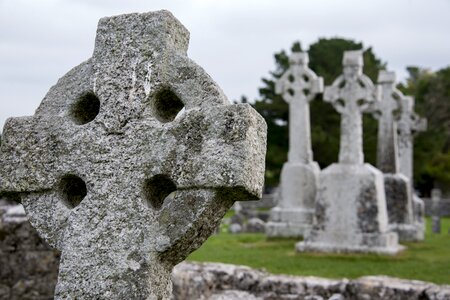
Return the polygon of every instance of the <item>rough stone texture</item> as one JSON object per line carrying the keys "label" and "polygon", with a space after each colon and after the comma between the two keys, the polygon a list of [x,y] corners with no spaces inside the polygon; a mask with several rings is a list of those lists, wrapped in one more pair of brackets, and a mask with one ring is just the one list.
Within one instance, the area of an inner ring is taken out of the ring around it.
{"label": "rough stone texture", "polygon": [[0,193],[19,195],[32,224],[47,242],[62,252],[55,299],[167,299],[171,289],[170,275],[172,267],[201,245],[214,230],[235,200],[255,200],[261,196],[264,171],[266,127],[264,120],[248,105],[231,105],[215,82],[186,55],[189,37],[188,31],[167,10],[142,14],[133,14],[104,18],[99,21],[93,57],[71,70],[52,87],[32,117],[12,118],[6,122],[0,150]]}
{"label": "rough stone texture", "polygon": [[[400,99],[400,115],[397,123],[398,141],[399,167],[400,173],[404,174],[410,181],[411,185],[413,184],[413,141],[415,132],[425,131],[427,127],[427,120],[419,117],[414,111],[414,98],[406,96]],[[416,226],[425,229],[424,214],[424,206],[423,201],[417,195],[413,195],[413,217]]]}
{"label": "rough stone texture", "polygon": [[430,283],[420,281],[406,280],[383,276],[372,276],[362,277],[354,280],[342,279],[338,280],[313,277],[298,277],[282,275],[272,275],[260,270],[256,270],[243,266],[238,266],[214,263],[188,263],[184,262],[176,266],[172,275],[174,284],[174,300],[183,299],[254,299],[281,300],[294,299],[303,300],[307,299],[350,300],[368,299],[373,300],[417,300],[429,299],[438,300],[450,299],[450,286],[440,286]]}
{"label": "rough stone texture", "polygon": [[391,230],[398,233],[400,241],[416,241],[423,240],[424,236],[424,227],[414,221],[413,212],[414,208],[420,209],[419,206],[413,207],[412,186],[407,177],[399,172],[398,140],[397,131],[397,121],[401,107],[401,100],[405,97],[395,86],[396,84],[395,73],[387,71],[380,71],[378,78],[379,89],[381,90],[381,101],[377,102],[375,115],[378,119],[377,167],[384,173],[384,178],[389,225]]}
{"label": "rough stone texture", "polygon": [[2,205],[0,208],[0,299],[5,300],[30,300],[53,299],[59,264],[59,252],[53,249],[40,239],[37,233],[31,226],[27,219],[22,206],[18,205]]}
{"label": "rough stone texture", "polygon": [[270,222],[266,225],[266,235],[270,237],[298,237],[306,235],[310,230],[314,209],[314,201],[316,193],[319,170],[318,164],[313,161],[311,142],[309,102],[319,93],[323,91],[323,79],[317,76],[313,71],[308,68],[308,54],[304,52],[293,52],[290,58],[290,67],[276,83],[276,92],[282,95],[284,100],[289,104],[289,146],[288,161],[282,167],[278,205],[271,210]]}
{"label": "rough stone texture", "polygon": [[376,90],[369,78],[362,74],[363,60],[362,51],[345,51],[343,61],[344,68],[343,74],[338,77],[331,86],[325,88],[324,100],[330,102],[341,115],[341,134],[339,160],[339,164],[333,164],[321,172],[319,179],[319,187],[316,198],[314,224],[313,229],[303,242],[298,243],[296,247],[298,251],[342,252],[370,252],[390,254],[394,254],[403,249],[398,243],[398,237],[396,233],[388,232],[388,223],[384,185],[382,173],[370,165],[364,163],[362,144],[362,113],[370,109],[374,102],[378,101]]}

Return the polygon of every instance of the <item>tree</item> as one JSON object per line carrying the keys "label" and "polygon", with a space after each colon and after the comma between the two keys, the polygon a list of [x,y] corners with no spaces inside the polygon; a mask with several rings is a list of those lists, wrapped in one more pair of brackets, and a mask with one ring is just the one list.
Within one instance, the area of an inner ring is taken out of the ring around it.
{"label": "tree", "polygon": [[[260,98],[255,101],[254,107],[265,119],[268,125],[268,148],[266,162],[266,186],[277,186],[279,179],[282,165],[287,160],[288,144],[288,105],[281,96],[275,93],[275,82],[286,70],[289,66],[289,55],[283,50],[274,55],[275,61],[275,71],[271,72],[269,78],[262,78],[263,85],[259,90]],[[339,149],[340,117],[331,105],[322,101],[322,95],[318,95],[315,100],[311,102],[311,117],[312,145],[315,159],[322,168],[336,161]],[[309,47],[310,68],[324,78],[325,84],[329,85],[342,71],[342,59],[344,51],[351,50],[364,49],[363,44],[350,40],[338,38],[320,39]],[[364,145],[366,160],[373,163],[375,159],[377,122],[369,117],[364,117],[364,132],[365,136]],[[386,66],[374,54],[371,48],[366,48],[364,52],[364,71],[372,80],[376,80],[379,70]],[[300,42],[295,42],[291,48],[292,52],[303,51]]]}

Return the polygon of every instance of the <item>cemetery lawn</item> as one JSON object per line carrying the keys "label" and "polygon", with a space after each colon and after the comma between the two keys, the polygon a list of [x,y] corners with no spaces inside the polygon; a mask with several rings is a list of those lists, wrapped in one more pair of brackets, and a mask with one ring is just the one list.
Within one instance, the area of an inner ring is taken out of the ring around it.
{"label": "cemetery lawn", "polygon": [[254,268],[262,269],[275,274],[287,274],[305,276],[316,276],[330,278],[354,278],[370,275],[384,275],[408,279],[414,279],[432,282],[439,284],[450,284],[450,236],[448,232],[450,228],[450,218],[443,218],[441,222],[441,234],[431,234],[431,220],[427,217],[427,229],[425,242],[416,243],[401,243],[409,248],[396,256],[333,254],[303,253],[296,253],[294,247],[296,239],[268,239],[262,234],[231,234],[224,232],[211,236],[203,246],[188,257],[189,261],[210,262],[218,262],[250,266]]}

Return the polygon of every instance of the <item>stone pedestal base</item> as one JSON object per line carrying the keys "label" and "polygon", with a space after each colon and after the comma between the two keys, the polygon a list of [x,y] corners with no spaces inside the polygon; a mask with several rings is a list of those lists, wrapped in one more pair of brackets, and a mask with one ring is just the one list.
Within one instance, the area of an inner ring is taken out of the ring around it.
{"label": "stone pedestal base", "polygon": [[298,251],[339,252],[357,252],[389,254],[394,254],[404,249],[398,242],[398,237],[396,233],[388,231],[388,224],[384,186],[382,173],[369,164],[359,165],[333,164],[321,173],[319,179],[319,187],[316,199],[315,222],[311,233],[304,242],[298,243],[296,247]]}
{"label": "stone pedestal base", "polygon": [[389,228],[389,231],[396,232],[398,235],[399,241],[406,241],[410,242],[421,241],[424,239],[424,232],[423,227],[418,224],[390,224],[388,228]]}
{"label": "stone pedestal base", "polygon": [[281,175],[281,183],[278,198],[279,198],[277,206],[271,210],[269,222],[266,226],[266,235],[269,237],[302,237],[309,233],[313,221],[314,207],[314,203],[317,186],[317,181],[320,170],[317,162],[312,162],[308,164],[288,162],[284,164]]}
{"label": "stone pedestal base", "polygon": [[309,236],[307,241],[300,242],[296,244],[296,250],[299,252],[322,252],[345,253],[372,253],[394,255],[406,248],[398,244],[398,235],[392,231],[380,234],[362,234],[353,236],[357,242],[357,243],[345,245],[333,243],[321,242],[310,242]]}
{"label": "stone pedestal base", "polygon": [[412,193],[410,183],[407,177],[402,174],[384,174],[384,180],[386,196],[386,201],[388,214],[389,230],[392,231],[397,232],[400,241],[420,241],[423,234],[418,226],[414,224]]}
{"label": "stone pedestal base", "polygon": [[266,225],[266,235],[269,237],[302,237],[308,235],[312,227],[314,210],[308,210],[293,208],[284,208],[276,207],[271,210],[270,215],[270,221]]}

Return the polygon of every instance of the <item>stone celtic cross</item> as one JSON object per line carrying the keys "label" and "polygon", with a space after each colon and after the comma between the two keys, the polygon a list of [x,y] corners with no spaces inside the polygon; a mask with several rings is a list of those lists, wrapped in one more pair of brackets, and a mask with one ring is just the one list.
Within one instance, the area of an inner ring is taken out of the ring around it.
{"label": "stone celtic cross", "polygon": [[324,96],[324,100],[333,104],[335,108],[341,115],[341,133],[339,157],[339,163],[352,164],[362,164],[364,160],[362,142],[362,113],[368,110],[373,102],[378,101],[376,90],[372,82],[367,76],[362,73],[363,63],[363,56],[362,51],[345,51],[343,59],[343,74],[336,79],[331,86],[325,88]]}
{"label": "stone celtic cross", "polygon": [[304,52],[293,52],[289,60],[290,62],[290,67],[276,83],[276,93],[282,95],[284,100],[289,104],[289,150],[288,161],[293,162],[310,163],[313,158],[311,146],[310,120],[309,103],[317,94],[323,92],[323,79],[317,76],[313,71],[308,68],[308,54]]}
{"label": "stone celtic cross", "polygon": [[406,96],[401,99],[401,109],[399,119],[397,123],[398,133],[399,168],[401,173],[407,176],[411,181],[413,174],[413,142],[414,134],[417,132],[425,131],[427,127],[427,120],[420,117],[414,111],[414,97]]}
{"label": "stone celtic cross", "polygon": [[55,293],[57,299],[169,299],[171,289],[170,275],[172,267],[201,245],[215,229],[223,216],[235,200],[258,199],[262,191],[264,168],[266,128],[264,120],[249,105],[231,105],[215,82],[196,64],[187,57],[189,33],[168,11],[124,15],[100,19],[92,58],[71,70],[52,87],[33,116],[8,119],[4,129],[4,137],[0,150],[0,193],[14,193],[20,195],[31,223],[46,241],[60,250],[62,254],[58,281]]}
{"label": "stone celtic cross", "polygon": [[399,116],[401,105],[400,101],[405,97],[395,86],[395,72],[380,71],[378,78],[378,83],[381,87],[382,96],[380,100],[377,104],[377,111],[376,115],[379,121],[378,126],[377,161],[377,167],[384,173],[389,173],[394,174],[399,172],[397,130],[397,120]]}

